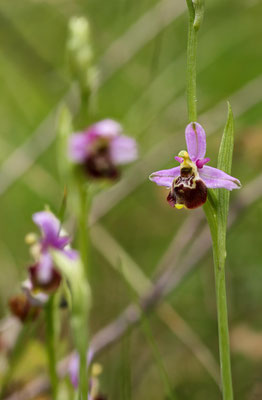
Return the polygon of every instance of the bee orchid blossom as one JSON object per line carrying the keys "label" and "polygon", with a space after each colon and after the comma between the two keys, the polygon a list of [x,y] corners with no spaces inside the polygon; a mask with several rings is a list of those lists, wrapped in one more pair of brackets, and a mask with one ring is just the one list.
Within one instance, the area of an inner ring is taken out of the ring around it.
{"label": "bee orchid blossom", "polygon": [[119,175],[119,166],[134,161],[137,157],[137,147],[136,142],[133,138],[123,135],[121,125],[116,121],[109,119],[105,119],[87,128],[85,131],[73,134],[69,141],[69,157],[73,163],[82,165],[86,173],[93,178],[99,178],[116,179]]}
{"label": "bee orchid blossom", "polygon": [[181,151],[175,159],[180,163],[180,166],[155,172],[150,175],[149,179],[158,185],[167,187],[170,191],[166,199],[170,205],[179,209],[183,208],[192,209],[202,206],[207,200],[207,188],[223,188],[228,190],[239,189],[241,185],[240,181],[219,169],[205,165],[211,160],[205,157],[206,151],[206,135],[202,126],[196,122],[192,122],[186,127],[185,134],[187,147],[187,151]]}
{"label": "bee orchid blossom", "polygon": [[61,279],[60,272],[55,267],[51,251],[53,249],[61,251],[68,257],[75,260],[79,254],[77,252],[69,247],[70,237],[64,234],[59,221],[51,211],[43,211],[33,214],[33,220],[40,229],[42,234],[42,238],[37,238],[35,235],[29,234],[26,239],[29,244],[31,244],[31,252],[35,260],[35,263],[29,267],[29,274],[30,278],[29,282],[32,290],[36,289],[48,293],[52,292],[59,286]]}

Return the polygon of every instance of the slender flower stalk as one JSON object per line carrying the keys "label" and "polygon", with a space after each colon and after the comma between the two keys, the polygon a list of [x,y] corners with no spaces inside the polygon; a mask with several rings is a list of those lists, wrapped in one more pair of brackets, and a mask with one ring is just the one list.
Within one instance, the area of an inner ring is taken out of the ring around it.
{"label": "slender flower stalk", "polygon": [[90,287],[87,279],[85,279],[83,263],[80,257],[75,260],[71,260],[62,253],[55,251],[53,255],[57,265],[61,272],[65,277],[70,287],[70,292],[71,298],[69,302],[71,305],[71,324],[74,341],[77,352],[79,356],[80,371],[79,372],[79,400],[87,399],[88,395],[89,369],[88,368],[86,354],[88,346],[88,325],[89,313],[91,305],[91,296]]}
{"label": "slender flower stalk", "polygon": [[218,318],[219,347],[220,357],[221,376],[222,380],[223,400],[233,400],[233,392],[231,372],[230,349],[228,322],[227,306],[226,291],[225,268],[226,251],[225,250],[225,243],[222,239],[221,235],[212,235],[213,249],[214,267],[215,273],[216,295]]}
{"label": "slender flower stalk", "polygon": [[45,306],[46,332],[46,343],[48,359],[49,370],[49,374],[51,383],[52,395],[52,399],[55,400],[57,399],[59,381],[56,370],[56,349],[57,343],[56,326],[56,315],[55,317],[56,312],[55,295],[51,295],[49,299]]}
{"label": "slender flower stalk", "polygon": [[[226,244],[226,225],[228,209],[229,196],[229,192],[225,193],[225,189],[221,189],[216,199],[213,195],[213,200],[206,203],[204,208],[210,228],[213,245],[213,252],[215,275],[218,322],[220,361],[222,382],[223,400],[233,400],[233,395],[231,371],[227,308],[225,274]],[[196,63],[197,31],[200,24],[194,24],[196,16],[196,2],[198,7],[202,0],[186,0],[188,5],[189,17],[188,42],[187,77],[187,91],[188,117],[190,122],[197,120],[196,101]],[[229,115],[220,149],[220,161],[217,167],[222,168],[226,173],[230,173],[232,160],[233,140],[233,119],[231,109],[229,109]],[[202,18],[203,16],[203,3],[197,10],[198,12],[202,10]],[[212,197],[211,191],[208,198]]]}
{"label": "slender flower stalk", "polygon": [[89,211],[89,207],[91,200],[89,197],[89,191],[87,185],[82,179],[81,173],[80,176],[76,177],[78,193],[78,217],[77,215],[78,223],[78,237],[79,247],[80,253],[85,271],[86,279],[90,279],[89,253],[89,237],[87,223],[87,218]]}
{"label": "slender flower stalk", "polygon": [[[233,400],[233,391],[231,373],[230,350],[227,309],[226,292],[225,262],[226,260],[226,240],[227,220],[229,201],[229,193],[220,189],[216,201],[204,207],[210,228],[212,238],[215,275],[218,316],[219,346],[220,352],[223,398]],[[226,171],[230,173],[231,169],[233,148],[233,133],[234,129],[233,122],[233,117],[230,105],[228,111],[228,119],[225,128],[220,148],[218,159],[218,166],[223,166]]]}
{"label": "slender flower stalk", "polygon": [[189,14],[188,32],[187,53],[187,94],[188,116],[189,122],[197,121],[197,111],[196,82],[196,66],[197,44],[197,31],[199,30],[194,27],[195,11],[194,6],[192,0],[186,0],[188,8]]}

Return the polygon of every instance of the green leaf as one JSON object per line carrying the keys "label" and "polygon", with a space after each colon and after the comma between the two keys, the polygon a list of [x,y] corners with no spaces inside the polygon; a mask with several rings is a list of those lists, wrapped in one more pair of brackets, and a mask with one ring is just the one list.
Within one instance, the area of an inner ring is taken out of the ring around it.
{"label": "green leaf", "polygon": [[79,386],[82,397],[81,398],[86,399],[88,394],[88,381],[86,378],[88,373],[87,369],[86,354],[88,347],[88,321],[91,302],[91,293],[89,284],[85,276],[84,267],[80,257],[74,260],[70,259],[60,251],[54,251],[52,254],[56,265],[65,277],[67,281],[72,294],[72,306],[70,318],[72,331],[74,339],[75,347],[80,357]]}
{"label": "green leaf", "polygon": [[[217,167],[225,172],[229,174],[231,173],[232,160],[234,141],[234,123],[232,110],[230,105],[228,102],[228,116],[220,146],[218,157],[218,162]],[[225,189],[219,189],[218,194],[218,210],[217,208],[218,216],[218,236],[222,235],[223,240],[225,241],[227,225],[227,220],[229,205],[229,200],[230,192]]]}
{"label": "green leaf", "polygon": [[89,311],[91,303],[91,293],[90,288],[85,276],[84,268],[81,260],[79,256],[76,260],[73,260],[64,255],[61,251],[53,251],[52,253],[56,266],[61,272],[68,282],[72,295],[72,313],[76,316],[80,318],[85,318]]}
{"label": "green leaf", "polygon": [[58,116],[57,129],[57,139],[58,137],[57,146],[57,157],[58,167],[61,179],[64,185],[68,182],[71,176],[72,165],[68,158],[68,142],[70,134],[73,132],[72,119],[71,113],[68,108],[64,105],[61,109]]}
{"label": "green leaf", "polygon": [[211,234],[213,241],[216,240],[217,234],[217,201],[218,203],[216,192],[212,189],[208,189],[208,197],[206,202],[203,207],[206,216],[210,229]]}

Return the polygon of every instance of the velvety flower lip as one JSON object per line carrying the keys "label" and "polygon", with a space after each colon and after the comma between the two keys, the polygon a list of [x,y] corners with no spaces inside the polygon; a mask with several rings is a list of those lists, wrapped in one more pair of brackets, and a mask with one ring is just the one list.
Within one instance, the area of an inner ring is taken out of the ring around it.
{"label": "velvety flower lip", "polygon": [[[184,206],[187,208],[194,208],[203,204],[206,197],[203,192],[204,188],[202,181],[207,188],[224,188],[228,190],[238,189],[242,186],[239,180],[214,167],[206,166],[210,159],[205,157],[206,151],[206,135],[202,126],[196,122],[192,122],[186,127],[185,134],[187,146],[187,151],[182,151],[174,158],[180,163],[180,167],[157,171],[151,174],[149,179],[158,185],[166,187],[171,190],[167,199],[171,205],[180,208]],[[190,199],[191,206],[187,207],[185,198]],[[193,196],[197,196],[200,201],[195,204]],[[197,186],[202,189],[197,190]]]}
{"label": "velvety flower lip", "polygon": [[123,134],[123,129],[119,123],[110,119],[105,119],[92,125],[82,132],[78,132],[72,135],[69,141],[68,153],[71,161],[77,164],[84,164],[88,173],[94,177],[117,177],[116,165],[117,166],[131,162],[137,159],[138,155],[136,140]]}

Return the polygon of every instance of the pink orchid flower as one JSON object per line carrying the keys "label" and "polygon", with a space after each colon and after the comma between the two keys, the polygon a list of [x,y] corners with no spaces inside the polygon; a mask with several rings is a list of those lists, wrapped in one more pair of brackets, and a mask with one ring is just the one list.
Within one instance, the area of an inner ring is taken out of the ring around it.
{"label": "pink orchid flower", "polygon": [[119,166],[134,161],[137,157],[137,148],[136,141],[132,138],[122,134],[123,131],[121,125],[116,121],[109,119],[105,119],[90,126],[85,131],[76,133],[72,135],[69,141],[69,157],[74,163],[83,165],[86,172],[91,178],[103,178],[114,179],[119,177]]}
{"label": "pink orchid flower", "polygon": [[187,146],[187,151],[181,151],[176,159],[180,164],[180,166],[155,172],[150,175],[149,179],[158,185],[167,187],[170,191],[168,195],[167,200],[171,206],[180,209],[184,207],[188,209],[193,209],[203,205],[207,201],[207,188],[224,188],[228,190],[238,189],[242,186],[239,180],[227,174],[221,170],[206,165],[211,159],[205,158],[206,150],[206,135],[202,126],[196,122],[192,122],[186,127],[185,134]]}

